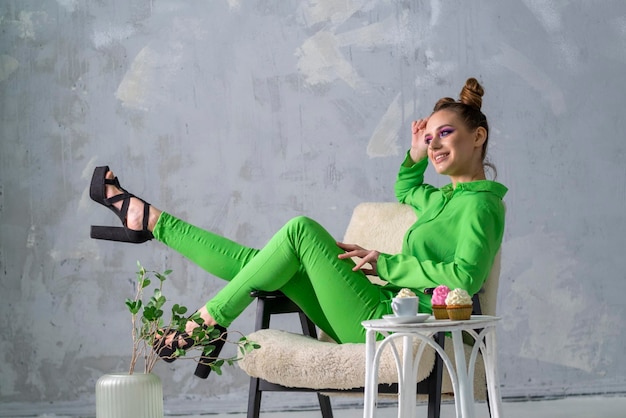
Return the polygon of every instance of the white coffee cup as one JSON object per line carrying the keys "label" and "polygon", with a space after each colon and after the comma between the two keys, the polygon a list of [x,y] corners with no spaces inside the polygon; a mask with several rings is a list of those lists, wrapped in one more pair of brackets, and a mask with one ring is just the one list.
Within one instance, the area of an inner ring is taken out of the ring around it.
{"label": "white coffee cup", "polygon": [[418,297],[396,297],[392,299],[391,306],[395,316],[416,316],[418,308]]}

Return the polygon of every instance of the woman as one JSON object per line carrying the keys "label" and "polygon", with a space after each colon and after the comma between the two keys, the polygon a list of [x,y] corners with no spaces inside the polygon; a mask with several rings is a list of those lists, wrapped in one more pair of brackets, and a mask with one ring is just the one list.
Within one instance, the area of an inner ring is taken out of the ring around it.
{"label": "woman", "polygon": [[[229,282],[198,311],[205,324],[224,330],[252,301],[251,290],[281,291],[301,308],[315,324],[339,343],[364,342],[364,331],[360,322],[392,313],[390,301],[401,288],[410,288],[420,297],[420,312],[431,312],[430,297],[423,290],[444,284],[451,288],[462,288],[472,294],[478,291],[487,277],[502,240],[504,225],[504,207],[502,201],[507,187],[485,178],[485,159],[488,140],[488,123],[481,109],[483,88],[471,77],[462,89],[459,102],[449,98],[440,99],[431,116],[412,122],[412,143],[398,174],[395,190],[398,200],[415,208],[419,220],[406,232],[401,254],[386,254],[363,248],[355,244],[337,242],[321,225],[303,215],[287,222],[262,249],[250,248],[196,227],[154,207],[124,190],[108,167],[99,167],[94,171],[90,191],[92,199],[110,208],[120,217],[125,227],[92,227],[92,238],[140,243],[153,238],[178,251],[213,275]],[[162,357],[170,358],[177,347],[186,348],[192,343],[185,335],[168,335],[158,349]],[[450,176],[451,184],[438,188],[422,183],[429,159],[438,173]],[[389,283],[384,286],[372,284],[365,275],[373,273]],[[210,369],[200,364],[195,374],[206,378]],[[186,330],[188,334],[199,325],[189,320]],[[217,356],[221,346],[212,355]]]}

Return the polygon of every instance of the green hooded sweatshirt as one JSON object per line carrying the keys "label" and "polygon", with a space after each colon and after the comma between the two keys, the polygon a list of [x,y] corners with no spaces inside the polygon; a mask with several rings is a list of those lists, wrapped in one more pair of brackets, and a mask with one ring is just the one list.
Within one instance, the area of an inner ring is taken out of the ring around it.
{"label": "green hooded sweatshirt", "polygon": [[399,202],[412,206],[419,219],[409,228],[404,237],[401,254],[380,254],[377,264],[378,276],[389,283],[385,287],[394,292],[401,288],[410,288],[420,296],[420,311],[431,312],[430,295],[423,295],[424,290],[444,284],[451,289],[462,288],[472,295],[479,291],[489,274],[502,241],[505,222],[505,207],[502,200],[508,189],[498,182],[487,180],[458,183],[455,189],[451,183],[439,189],[424,183],[424,173],[428,164],[428,158],[414,163],[408,154],[400,168],[395,185],[395,193]]}

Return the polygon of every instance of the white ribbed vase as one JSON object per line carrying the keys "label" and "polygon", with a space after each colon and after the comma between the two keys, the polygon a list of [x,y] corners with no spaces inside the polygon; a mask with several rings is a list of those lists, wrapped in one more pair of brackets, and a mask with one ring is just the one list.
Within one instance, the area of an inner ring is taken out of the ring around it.
{"label": "white ribbed vase", "polygon": [[163,396],[161,380],[157,375],[140,373],[115,373],[103,375],[96,383],[96,418],[163,418]]}

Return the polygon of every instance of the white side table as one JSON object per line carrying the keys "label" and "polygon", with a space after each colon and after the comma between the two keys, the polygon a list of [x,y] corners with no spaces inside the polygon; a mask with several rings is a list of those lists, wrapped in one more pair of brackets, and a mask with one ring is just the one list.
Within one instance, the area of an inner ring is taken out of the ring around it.
{"label": "white side table", "polygon": [[[470,320],[461,321],[443,320],[435,320],[432,316],[423,323],[395,325],[383,319],[365,321],[361,323],[366,330],[366,374],[364,408],[364,418],[373,418],[377,396],[378,378],[378,369],[382,352],[386,346],[391,345],[398,370],[399,393],[398,416],[402,418],[415,417],[417,371],[422,352],[428,344],[441,356],[450,376],[454,392],[456,416],[463,418],[475,418],[473,385],[475,364],[479,351],[482,353],[486,376],[490,409],[492,418],[500,418],[501,406],[497,367],[496,326],[499,317],[480,315],[473,315]],[[433,337],[437,332],[451,332],[453,343],[455,363],[453,364],[443,348],[436,343]],[[462,336],[462,331],[466,331],[475,338],[469,362],[466,362]],[[413,354],[413,338],[423,342],[414,358]],[[402,339],[403,347],[402,360],[394,343],[398,339]],[[376,336],[379,333],[386,336],[376,349]],[[482,329],[478,334],[475,329]]]}

